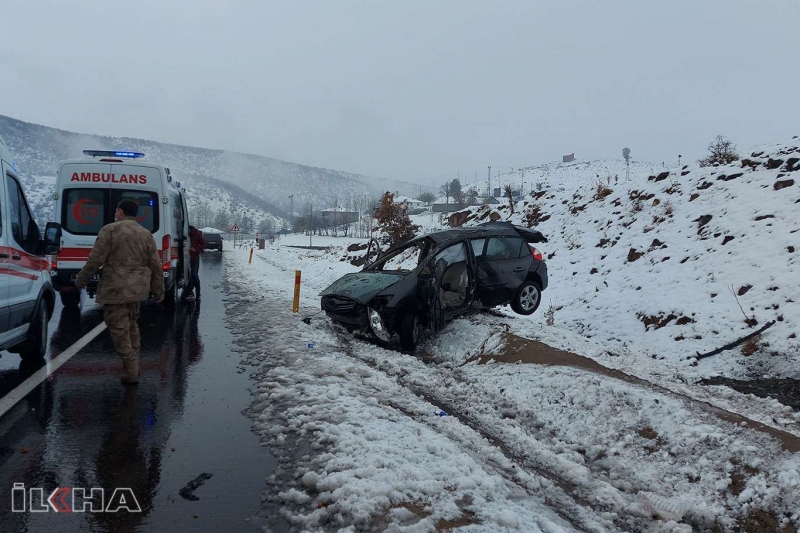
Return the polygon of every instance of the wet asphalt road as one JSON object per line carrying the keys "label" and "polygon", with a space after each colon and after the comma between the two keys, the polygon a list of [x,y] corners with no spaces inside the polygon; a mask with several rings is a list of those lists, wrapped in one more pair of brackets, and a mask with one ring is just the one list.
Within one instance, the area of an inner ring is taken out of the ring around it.
{"label": "wet asphalt road", "polygon": [[[210,255],[201,261],[202,303],[180,303],[174,312],[143,306],[140,324],[142,336],[141,381],[137,387],[123,387],[118,380],[122,369],[106,330],[0,418],[0,531],[255,531],[265,523],[258,515],[267,477],[273,472],[275,461],[250,430],[250,421],[243,412],[251,403],[248,374],[237,373],[238,354],[230,353],[230,336],[225,327],[221,288],[224,265],[219,255]],[[115,488],[131,488],[143,512],[97,513],[11,513],[11,492],[14,483],[24,483],[26,489],[41,487],[47,496],[59,487],[104,488],[107,505]],[[100,309],[89,299],[80,314],[56,311],[50,323],[51,337],[47,359],[64,351],[103,320]],[[21,366],[19,356],[3,352],[0,358],[0,398],[6,395],[46,362]],[[213,476],[194,491],[195,502],[180,496],[181,489],[204,472]]]}

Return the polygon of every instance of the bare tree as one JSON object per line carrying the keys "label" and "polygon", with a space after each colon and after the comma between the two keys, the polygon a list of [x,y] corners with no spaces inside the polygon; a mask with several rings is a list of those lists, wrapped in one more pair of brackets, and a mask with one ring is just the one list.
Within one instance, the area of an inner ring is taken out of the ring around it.
{"label": "bare tree", "polygon": [[426,204],[428,204],[432,203],[435,199],[435,197],[433,193],[429,192],[423,192],[417,196],[417,199],[422,202]]}
{"label": "bare tree", "polygon": [[446,198],[446,203],[449,203],[449,199],[451,195],[451,183],[449,182],[445,182],[441,187],[441,192],[445,194]]}
{"label": "bare tree", "polygon": [[478,194],[476,188],[473,186],[468,189],[464,193],[466,205],[476,205],[478,202]]}
{"label": "bare tree", "polygon": [[708,145],[709,155],[699,161],[700,167],[712,166],[716,164],[721,165],[726,165],[741,159],[736,151],[736,146],[729,140],[719,134],[714,141]]}
{"label": "bare tree", "polygon": [[513,186],[510,184],[508,184],[504,186],[504,191],[506,194],[508,198],[510,210],[512,215],[514,214],[514,209]]}

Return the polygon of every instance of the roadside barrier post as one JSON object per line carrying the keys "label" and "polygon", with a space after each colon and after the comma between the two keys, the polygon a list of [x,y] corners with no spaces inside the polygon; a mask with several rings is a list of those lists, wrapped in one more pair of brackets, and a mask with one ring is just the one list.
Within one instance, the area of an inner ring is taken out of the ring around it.
{"label": "roadside barrier post", "polygon": [[301,271],[296,269],[295,273],[294,296],[293,302],[292,313],[298,313],[299,311],[300,286],[301,280]]}
{"label": "roadside barrier post", "polygon": [[251,247],[249,256],[249,260],[248,263],[252,263],[253,254],[254,248]]}

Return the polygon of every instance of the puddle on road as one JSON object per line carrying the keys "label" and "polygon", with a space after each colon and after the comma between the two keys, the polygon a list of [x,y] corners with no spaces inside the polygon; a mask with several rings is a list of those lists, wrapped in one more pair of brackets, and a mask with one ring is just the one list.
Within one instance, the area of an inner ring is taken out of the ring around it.
{"label": "puddle on road", "polygon": [[800,411],[800,380],[792,379],[765,379],[745,381],[731,379],[720,377],[713,377],[700,382],[704,385],[724,385],[744,394],[751,394],[763,398],[772,398],[796,411]]}
{"label": "puddle on road", "polygon": [[[654,389],[661,393],[688,401],[723,420],[739,425],[743,423],[752,428],[767,434],[781,442],[783,449],[790,452],[800,452],[800,437],[752,420],[743,416],[720,409],[708,403],[673,392],[650,382],[630,375],[618,370],[608,368],[589,358],[554,348],[540,342],[519,337],[509,333],[503,333],[503,351],[498,354],[481,354],[470,359],[464,364],[477,361],[479,365],[491,361],[506,363],[517,363],[562,366],[577,368],[621,380],[629,383]],[[793,398],[796,403],[800,398],[800,391],[795,380],[760,380],[771,384],[761,383],[752,390],[741,390],[738,386],[744,387],[748,382],[737,382],[737,387],[727,383],[735,380],[727,380],[728,382],[712,383],[727,385],[741,392],[757,394],[756,390],[763,392],[769,389],[782,391],[784,398]]]}

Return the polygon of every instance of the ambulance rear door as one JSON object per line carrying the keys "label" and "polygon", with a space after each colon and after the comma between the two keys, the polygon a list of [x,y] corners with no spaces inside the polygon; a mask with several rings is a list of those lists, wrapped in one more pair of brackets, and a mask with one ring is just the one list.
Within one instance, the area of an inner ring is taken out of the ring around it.
{"label": "ambulance rear door", "polygon": [[112,177],[112,169],[109,163],[88,161],[62,164],[58,178],[59,183],[58,218],[63,230],[63,245],[57,257],[59,269],[82,269],[96,240],[97,235],[104,225],[113,222],[114,212],[110,198],[110,184]]}
{"label": "ambulance rear door", "polygon": [[110,185],[111,189],[110,200],[114,210],[121,200],[132,200],[140,206],[136,220],[153,234],[157,250],[163,251],[162,238],[166,234],[164,229],[168,227],[168,221],[162,220],[163,182],[164,178],[159,168],[155,166],[123,163],[116,163],[111,166],[114,177]]}

